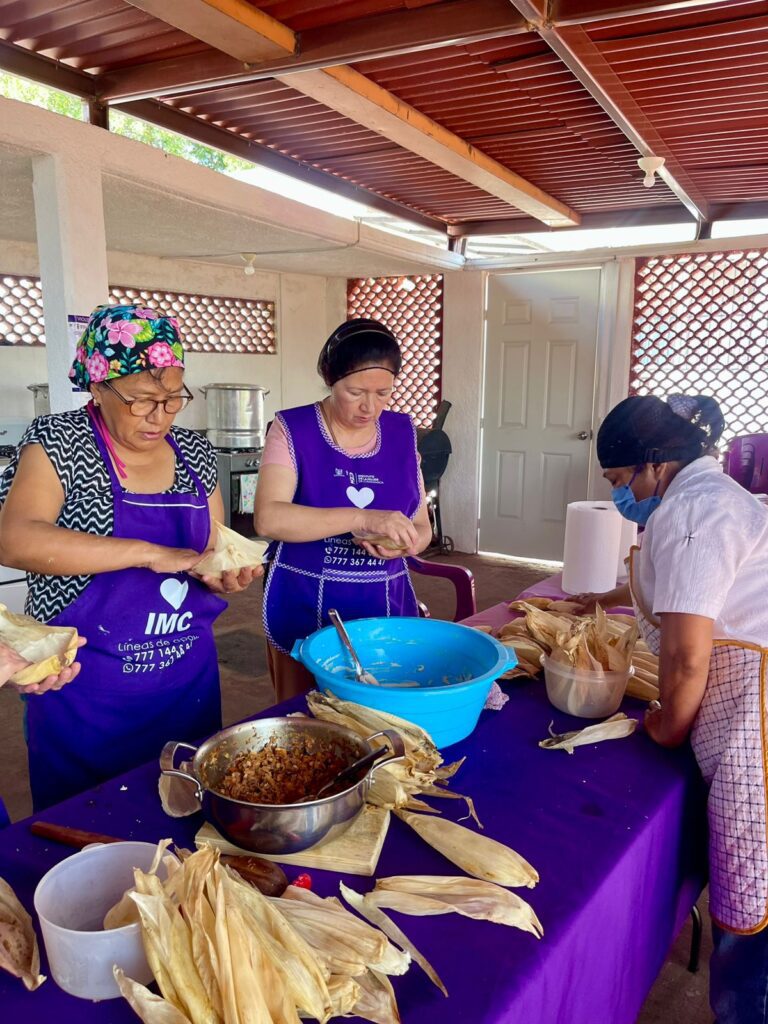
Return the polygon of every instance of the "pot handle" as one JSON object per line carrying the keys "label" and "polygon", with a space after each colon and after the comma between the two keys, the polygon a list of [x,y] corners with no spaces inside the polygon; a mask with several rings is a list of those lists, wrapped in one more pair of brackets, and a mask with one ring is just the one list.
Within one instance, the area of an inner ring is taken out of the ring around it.
{"label": "pot handle", "polygon": [[198,748],[190,744],[179,741],[168,741],[163,747],[160,757],[160,765],[161,773],[166,776],[175,776],[194,783],[196,791],[196,799],[202,803],[203,797],[203,789],[197,777],[189,771],[182,768],[175,768],[175,754],[181,747],[196,754]]}
{"label": "pot handle", "polygon": [[[393,752],[386,757],[374,764],[370,771],[371,778],[379,768],[391,762],[403,760],[405,756],[405,745],[401,735],[395,730],[387,729],[368,736],[366,741],[369,743],[378,737],[384,738]],[[382,754],[386,748],[381,748]]]}

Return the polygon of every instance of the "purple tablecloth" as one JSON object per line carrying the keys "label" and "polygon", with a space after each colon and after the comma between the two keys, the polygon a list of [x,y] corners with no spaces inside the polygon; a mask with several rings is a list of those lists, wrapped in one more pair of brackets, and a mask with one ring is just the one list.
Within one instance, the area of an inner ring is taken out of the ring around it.
{"label": "purple tablecloth", "polygon": [[[396,917],[445,980],[451,996],[446,1001],[415,964],[404,978],[393,979],[405,1024],[514,1022],[520,1024],[632,1024],[702,884],[705,849],[703,800],[697,769],[688,748],[670,752],[657,747],[640,731],[627,739],[577,749],[574,755],[537,748],[552,718],[558,731],[579,726],[578,722],[551,709],[541,683],[504,684],[511,698],[501,712],[484,712],[473,736],[446,751],[449,759],[468,756],[452,787],[473,796],[488,835],[509,843],[534,864],[542,879],[536,889],[519,891],[532,904],[546,929],[542,941],[513,929],[452,915],[438,918]],[[201,816],[176,821],[163,815],[157,795],[157,766],[147,765],[44,812],[45,820],[131,839],[154,840],[167,836],[191,847]],[[27,993],[20,982],[0,972],[1,1020],[65,1024],[129,1024],[137,1019],[122,999],[95,1004],[68,997],[49,979],[37,992]],[[0,832],[0,875],[12,884],[24,904],[31,909],[33,889],[46,870],[72,851],[29,834],[29,819]],[[382,876],[409,873],[459,873],[398,820],[393,820],[376,874]],[[326,896],[337,891],[338,875],[313,870],[315,890]],[[360,891],[373,887],[373,880],[349,876],[344,879]],[[444,801],[444,814],[461,815],[458,802]],[[642,706],[628,699],[625,710],[639,716]],[[299,699],[280,707],[279,714],[302,705]]]}

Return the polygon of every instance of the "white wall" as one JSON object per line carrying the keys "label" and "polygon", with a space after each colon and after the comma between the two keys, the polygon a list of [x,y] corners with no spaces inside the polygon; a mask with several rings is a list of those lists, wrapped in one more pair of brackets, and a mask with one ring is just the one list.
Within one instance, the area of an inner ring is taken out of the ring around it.
{"label": "white wall", "polygon": [[444,299],[443,398],[453,403],[444,428],[451,440],[453,452],[440,487],[440,503],[443,532],[452,538],[457,550],[471,552],[477,551],[477,524],[479,505],[479,465],[486,275],[480,271],[446,273]]}
{"label": "white wall", "polygon": [[[276,303],[277,325],[277,354],[187,353],[185,379],[196,398],[178,419],[180,425],[205,428],[205,399],[197,389],[207,383],[238,382],[259,384],[271,390],[265,405],[268,420],[280,408],[312,401],[324,393],[315,369],[318,353],[328,334],[346,315],[346,279],[294,274],[257,273],[249,277],[238,268],[117,252],[108,253],[110,283],[189,293],[271,300]],[[44,347],[30,348],[0,346],[0,419],[31,420],[33,412],[32,393],[26,390],[27,384],[47,382],[46,354]],[[25,243],[0,241],[0,272],[38,276],[37,247]]]}

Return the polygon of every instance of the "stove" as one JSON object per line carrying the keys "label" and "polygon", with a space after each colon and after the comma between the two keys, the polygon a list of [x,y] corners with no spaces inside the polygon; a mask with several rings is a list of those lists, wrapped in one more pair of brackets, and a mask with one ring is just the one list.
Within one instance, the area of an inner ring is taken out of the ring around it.
{"label": "stove", "polygon": [[241,477],[245,475],[257,474],[259,470],[263,448],[216,448],[218,478],[223,498],[225,515],[225,525],[232,526],[232,516],[238,514],[240,508],[241,486]]}

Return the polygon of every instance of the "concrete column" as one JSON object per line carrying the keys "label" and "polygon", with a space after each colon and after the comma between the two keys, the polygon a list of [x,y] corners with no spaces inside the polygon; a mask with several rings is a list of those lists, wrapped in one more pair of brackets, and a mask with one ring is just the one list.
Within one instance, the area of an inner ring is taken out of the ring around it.
{"label": "concrete column", "polygon": [[451,440],[453,451],[440,488],[441,518],[444,532],[454,540],[456,550],[472,553],[476,552],[479,508],[479,469],[485,306],[485,275],[481,270],[445,273],[443,364],[442,396],[453,403],[445,428]]}
{"label": "concrete column", "polygon": [[46,155],[33,158],[33,182],[37,239],[45,323],[48,378],[52,413],[80,407],[84,399],[80,393],[73,393],[68,375],[73,355],[67,328],[67,315],[88,315],[95,306],[108,301],[108,281],[106,243],[100,168],[69,156]]}
{"label": "concrete column", "polygon": [[281,355],[283,409],[305,404],[321,399],[326,392],[316,370],[317,358],[327,337],[326,322],[326,279],[320,276],[291,274],[283,274],[280,278],[278,349]]}

